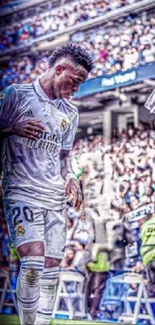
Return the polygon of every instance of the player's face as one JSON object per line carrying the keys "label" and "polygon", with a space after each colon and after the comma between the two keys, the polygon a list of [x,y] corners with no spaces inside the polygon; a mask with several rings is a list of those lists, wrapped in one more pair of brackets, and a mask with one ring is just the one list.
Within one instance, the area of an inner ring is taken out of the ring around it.
{"label": "player's face", "polygon": [[82,66],[78,65],[78,66],[74,64],[69,64],[71,65],[62,66],[64,65],[58,65],[56,68],[56,75],[54,83],[54,94],[56,98],[65,98],[69,100],[74,94],[78,89],[80,84],[84,82],[87,78],[88,77],[88,73]]}

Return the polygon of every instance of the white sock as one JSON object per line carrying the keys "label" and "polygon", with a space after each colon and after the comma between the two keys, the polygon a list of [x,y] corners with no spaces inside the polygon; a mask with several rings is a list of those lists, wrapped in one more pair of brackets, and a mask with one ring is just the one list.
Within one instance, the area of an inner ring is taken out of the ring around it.
{"label": "white sock", "polygon": [[39,282],[44,270],[44,257],[40,256],[35,256],[37,257],[25,257],[21,258],[21,264],[20,271],[17,282],[17,286],[16,291],[18,300],[18,304],[19,316],[21,325],[33,325],[35,320],[38,304],[40,293],[40,284]]}
{"label": "white sock", "polygon": [[59,267],[53,267],[55,268],[50,268],[46,269],[45,267],[40,283],[40,295],[35,323],[35,325],[49,325],[51,320],[52,314],[53,309],[55,300],[57,283],[58,283],[59,273]]}

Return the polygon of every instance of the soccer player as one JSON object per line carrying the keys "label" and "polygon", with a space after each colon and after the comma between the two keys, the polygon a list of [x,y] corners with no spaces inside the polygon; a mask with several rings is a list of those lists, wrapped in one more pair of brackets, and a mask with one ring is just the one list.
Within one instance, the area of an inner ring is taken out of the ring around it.
{"label": "soccer player", "polygon": [[[68,100],[78,89],[79,85],[85,81],[93,66],[91,56],[84,47],[69,43],[56,49],[49,58],[49,67],[46,73],[32,84],[12,85],[5,89],[0,95],[0,129],[3,146],[2,158],[3,166],[3,199],[6,218],[11,237],[20,258],[20,271],[17,283],[17,293],[20,321],[22,325],[41,325],[50,323],[59,274],[59,265],[63,257],[66,238],[66,196],[69,200],[73,199],[74,209],[79,209],[82,202],[82,198],[78,181],[73,173],[69,159],[69,152],[72,148],[78,122],[78,110]],[[67,182],[65,193],[64,178]]]}

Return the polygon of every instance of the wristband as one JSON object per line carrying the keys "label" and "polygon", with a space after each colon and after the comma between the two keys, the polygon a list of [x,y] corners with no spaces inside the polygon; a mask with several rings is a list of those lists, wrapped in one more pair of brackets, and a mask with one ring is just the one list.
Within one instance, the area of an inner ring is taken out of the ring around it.
{"label": "wristband", "polygon": [[65,178],[66,182],[70,182],[68,181],[73,178],[77,180],[78,182],[78,180],[75,174],[70,172],[70,173],[67,174]]}

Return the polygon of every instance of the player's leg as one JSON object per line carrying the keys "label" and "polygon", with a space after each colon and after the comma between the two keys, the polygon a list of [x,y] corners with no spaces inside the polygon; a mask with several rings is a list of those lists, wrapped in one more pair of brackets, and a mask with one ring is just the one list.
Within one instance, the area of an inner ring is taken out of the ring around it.
{"label": "player's leg", "polygon": [[5,213],[8,224],[11,237],[14,244],[17,249],[20,259],[20,270],[17,282],[17,286],[16,290],[17,294],[20,321],[21,325],[26,325],[30,324],[33,325],[35,320],[40,292],[40,279],[43,273],[44,267],[44,228],[43,211],[34,206],[29,206],[24,204],[23,202],[5,201],[4,204],[5,209]]}
{"label": "player's leg", "polygon": [[58,282],[59,274],[59,266],[63,257],[64,253],[64,249],[66,241],[66,211],[63,210],[58,212],[50,211],[46,211],[45,222],[45,268],[40,283],[40,295],[37,314],[35,325],[49,325],[51,319],[56,295],[56,291]]}
{"label": "player's leg", "polygon": [[16,294],[17,292],[19,314],[21,325],[26,325],[30,324],[30,325],[34,324],[37,310],[40,293],[40,280],[43,272],[44,266],[44,249],[43,242],[40,241],[36,242],[31,242],[18,247],[17,251],[20,257],[20,272],[17,281]]}
{"label": "player's leg", "polygon": [[54,304],[56,295],[56,291],[59,277],[59,265],[61,261],[59,260],[47,258],[45,256],[45,266],[43,274],[40,283],[40,295],[36,319],[35,321],[35,325],[49,325],[51,320]]}

